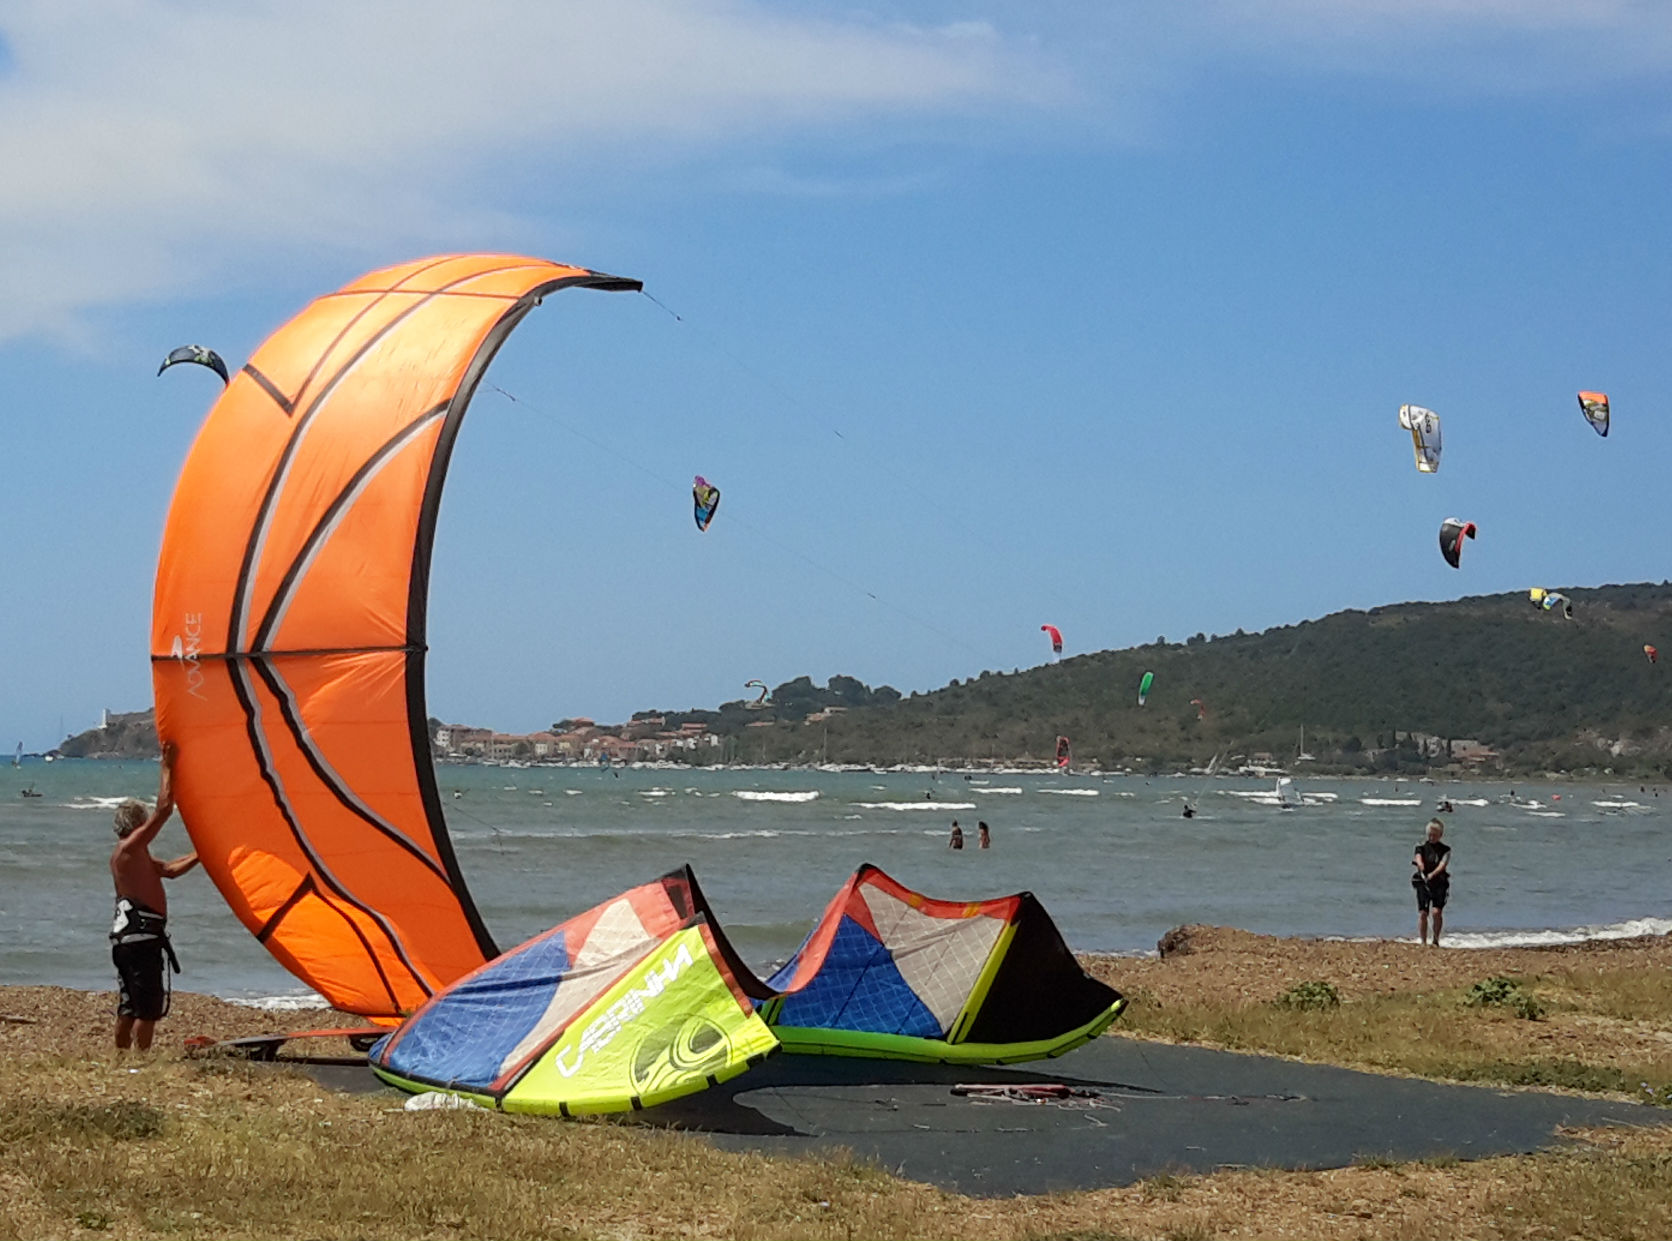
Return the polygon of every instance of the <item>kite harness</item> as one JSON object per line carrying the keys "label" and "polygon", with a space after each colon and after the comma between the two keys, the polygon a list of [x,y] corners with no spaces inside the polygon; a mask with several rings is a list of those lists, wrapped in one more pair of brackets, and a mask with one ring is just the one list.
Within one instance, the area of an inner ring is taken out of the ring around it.
{"label": "kite harness", "polygon": [[134,945],[157,944],[167,959],[172,973],[181,973],[181,967],[166,930],[166,916],[125,897],[117,898],[115,916],[109,938],[113,947]]}

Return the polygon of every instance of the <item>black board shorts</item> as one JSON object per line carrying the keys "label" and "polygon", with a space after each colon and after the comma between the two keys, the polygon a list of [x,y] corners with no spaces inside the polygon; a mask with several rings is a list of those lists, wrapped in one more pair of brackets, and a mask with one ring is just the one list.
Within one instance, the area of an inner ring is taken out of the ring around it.
{"label": "black board shorts", "polygon": [[1449,880],[1435,880],[1424,883],[1413,884],[1419,911],[1427,911],[1431,906],[1435,909],[1443,909],[1447,901],[1449,890]]}
{"label": "black board shorts", "polygon": [[118,1015],[144,1021],[156,1021],[167,1015],[170,997],[164,981],[166,958],[162,939],[136,943],[112,945],[112,958],[119,977],[119,998]]}

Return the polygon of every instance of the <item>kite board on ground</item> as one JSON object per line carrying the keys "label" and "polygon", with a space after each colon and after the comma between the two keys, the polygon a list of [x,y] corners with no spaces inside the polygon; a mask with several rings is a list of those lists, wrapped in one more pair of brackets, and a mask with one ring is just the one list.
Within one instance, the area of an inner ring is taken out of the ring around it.
{"label": "kite board on ground", "polygon": [[207,1036],[191,1036],[184,1040],[185,1049],[192,1054],[224,1054],[239,1055],[252,1060],[274,1061],[282,1047],[293,1041],[337,1038],[342,1039],[363,1056],[389,1030],[378,1027],[349,1027],[246,1036],[224,1040],[216,1040]]}

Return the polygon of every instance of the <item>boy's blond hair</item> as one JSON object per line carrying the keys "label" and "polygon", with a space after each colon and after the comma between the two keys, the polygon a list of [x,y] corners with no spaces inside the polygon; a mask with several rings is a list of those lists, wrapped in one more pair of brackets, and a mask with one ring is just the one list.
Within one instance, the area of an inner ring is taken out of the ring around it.
{"label": "boy's blond hair", "polygon": [[133,799],[126,799],[116,807],[113,818],[115,831],[118,837],[124,839],[144,824],[150,813],[149,807],[143,802]]}

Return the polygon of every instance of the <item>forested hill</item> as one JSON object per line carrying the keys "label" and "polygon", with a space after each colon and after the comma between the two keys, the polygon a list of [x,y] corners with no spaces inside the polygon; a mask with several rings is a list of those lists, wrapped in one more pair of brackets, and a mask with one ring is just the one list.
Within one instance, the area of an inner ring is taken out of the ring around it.
{"label": "forested hill", "polygon": [[[1594,770],[1641,778],[1672,778],[1672,582],[1566,591],[1576,605],[1573,620],[1531,608],[1524,593],[1349,611],[1260,633],[1207,637],[1086,655],[1011,674],[988,673],[908,698],[840,676],[821,689],[804,676],[774,688],[771,707],[751,711],[742,700],[711,710],[639,713],[624,729],[697,723],[725,737],[725,748],[694,753],[694,760],[874,763],[1050,760],[1058,734],[1070,737],[1076,765],[1166,771],[1211,760],[1293,763],[1303,727],[1312,770],[1419,771],[1460,761],[1488,771]],[[149,711],[120,717],[63,743],[65,755],[149,755],[156,744]],[[1146,670],[1156,675],[1146,707],[1137,706],[1137,685]],[[1642,649],[1646,643],[1666,650],[1666,661],[1651,666]]]}
{"label": "forested hill", "polygon": [[[1353,610],[1260,633],[1207,637],[1086,655],[1012,674],[989,673],[889,705],[852,709],[826,720],[747,730],[736,758],[884,762],[1051,757],[1058,734],[1070,736],[1076,761],[1157,770],[1236,754],[1291,762],[1298,753],[1301,727],[1318,768],[1392,770],[1445,765],[1464,739],[1485,744],[1502,757],[1483,759],[1487,769],[1611,769],[1621,775],[1672,776],[1672,582],[1566,591],[1576,605],[1573,620],[1532,608],[1525,593]],[[1156,675],[1146,707],[1137,706],[1137,685],[1146,670]],[[1645,643],[1665,649],[1668,660],[1652,667],[1643,650]]]}

